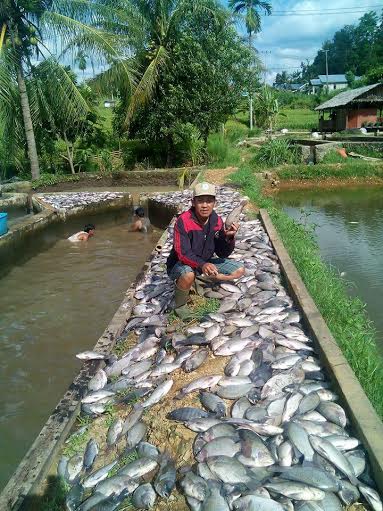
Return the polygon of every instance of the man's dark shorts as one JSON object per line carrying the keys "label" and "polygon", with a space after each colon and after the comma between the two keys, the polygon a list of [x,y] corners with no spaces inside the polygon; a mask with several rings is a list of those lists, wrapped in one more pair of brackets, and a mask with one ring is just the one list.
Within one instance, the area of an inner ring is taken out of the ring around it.
{"label": "man's dark shorts", "polygon": [[[213,258],[206,262],[214,264],[217,268],[219,273],[227,275],[231,274],[243,266],[242,262],[231,260],[233,259],[221,258]],[[193,272],[200,274],[200,270],[191,268],[191,267],[182,263],[178,261],[168,273],[169,277],[174,281],[178,280],[183,274]]]}

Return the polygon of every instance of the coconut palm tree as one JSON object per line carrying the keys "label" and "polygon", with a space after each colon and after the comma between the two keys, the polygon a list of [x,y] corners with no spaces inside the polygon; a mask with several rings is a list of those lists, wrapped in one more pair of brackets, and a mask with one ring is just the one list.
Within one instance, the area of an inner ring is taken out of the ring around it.
{"label": "coconut palm tree", "polygon": [[134,114],[138,107],[150,100],[155,89],[161,70],[168,64],[171,54],[170,50],[184,19],[187,13],[203,12],[217,22],[222,19],[222,11],[215,0],[132,0],[131,2],[137,11],[142,23],[144,38],[136,49],[136,57],[142,69],[141,77],[130,98],[124,125],[128,128]]}
{"label": "coconut palm tree", "polygon": [[[266,15],[270,15],[272,11],[272,7],[270,2],[262,0],[229,0],[228,4],[235,14],[237,14],[241,16],[247,31],[249,48],[253,50],[253,38],[256,33],[260,32],[261,28],[261,13],[263,10]],[[253,102],[252,91],[249,92],[250,110],[249,114],[250,120],[250,129],[253,129]]]}
{"label": "coconut palm tree", "polygon": [[[71,0],[0,0],[0,104],[1,122],[10,142],[15,139],[11,133],[18,130],[17,113],[21,115],[31,172],[33,180],[38,178],[40,174],[34,127],[37,121],[38,109],[36,100],[32,105],[32,99],[38,98],[38,91],[32,89],[36,82],[32,79],[36,68],[36,61],[47,60],[47,79],[56,77],[50,86],[57,87],[57,75],[61,74],[63,86],[57,89],[57,103],[63,105],[72,105],[72,111],[80,106],[80,114],[83,114],[84,102],[76,90],[72,81],[67,78],[65,68],[59,65],[52,56],[51,49],[56,53],[63,49],[68,51],[73,47],[80,48],[101,61],[103,59],[110,63],[119,58],[129,46],[130,42],[126,35],[129,18],[129,10],[124,11],[110,6],[107,1]],[[125,72],[127,81],[131,84],[132,74],[126,63],[120,65]],[[124,24],[124,34],[118,33],[116,29],[120,24]]]}

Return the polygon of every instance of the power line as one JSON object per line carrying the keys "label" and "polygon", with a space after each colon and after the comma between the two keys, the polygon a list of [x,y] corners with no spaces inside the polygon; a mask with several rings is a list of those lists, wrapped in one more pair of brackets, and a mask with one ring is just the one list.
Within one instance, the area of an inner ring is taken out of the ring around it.
{"label": "power line", "polygon": [[[276,12],[276,11],[269,15],[272,17],[295,17],[318,16],[325,16],[347,14],[366,14],[372,8],[359,8],[355,10],[341,10],[322,12],[324,11],[304,11],[306,12],[300,11],[284,11],[286,12],[281,11],[280,13]],[[376,8],[382,8],[381,4],[380,6],[376,6]]]}
{"label": "power line", "polygon": [[311,9],[297,9],[277,10],[273,10],[272,13],[305,13],[320,12],[337,11],[341,11],[356,10],[374,8],[380,8],[383,6],[380,4],[376,4],[372,5],[366,5],[364,6],[358,5],[346,7],[329,8]]}

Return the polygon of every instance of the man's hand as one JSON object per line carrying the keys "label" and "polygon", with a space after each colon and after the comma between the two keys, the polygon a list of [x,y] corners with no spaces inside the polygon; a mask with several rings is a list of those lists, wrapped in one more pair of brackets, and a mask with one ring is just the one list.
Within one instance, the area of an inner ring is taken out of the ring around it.
{"label": "man's hand", "polygon": [[234,222],[228,230],[225,230],[225,236],[227,239],[231,239],[235,237],[239,228],[239,224],[236,224]]}
{"label": "man's hand", "polygon": [[204,275],[209,276],[215,276],[218,274],[218,270],[216,266],[214,264],[210,263],[205,263],[202,267],[202,271]]}

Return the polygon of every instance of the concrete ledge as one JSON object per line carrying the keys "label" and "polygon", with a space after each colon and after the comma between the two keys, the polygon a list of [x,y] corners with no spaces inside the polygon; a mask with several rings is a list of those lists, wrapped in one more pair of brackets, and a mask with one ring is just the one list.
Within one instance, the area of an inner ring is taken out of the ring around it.
{"label": "concrete ledge", "polygon": [[355,375],[331,333],[327,325],[306,288],[297,270],[278,235],[266,210],[260,209],[260,217],[276,253],[287,285],[291,294],[301,311],[304,323],[315,344],[322,361],[329,375],[352,422],[353,427],[368,453],[374,477],[379,489],[383,494],[383,424],[368,399]]}
{"label": "concrete ledge", "polygon": [[[73,425],[80,410],[80,401],[87,391],[88,382],[103,363],[102,361],[92,361],[84,363],[80,371],[54,410],[6,486],[0,496],[0,511],[7,511],[30,510],[29,498],[39,494],[39,488],[46,478],[53,460],[57,455]],[[110,353],[114,346],[117,338],[123,331],[130,317],[134,301],[133,295],[136,287],[143,279],[152,259],[156,254],[158,245],[162,246],[167,236],[167,232],[165,231],[148,259],[143,266],[141,271],[126,292],[125,296],[114,316],[94,347],[95,351],[105,354]]]}

